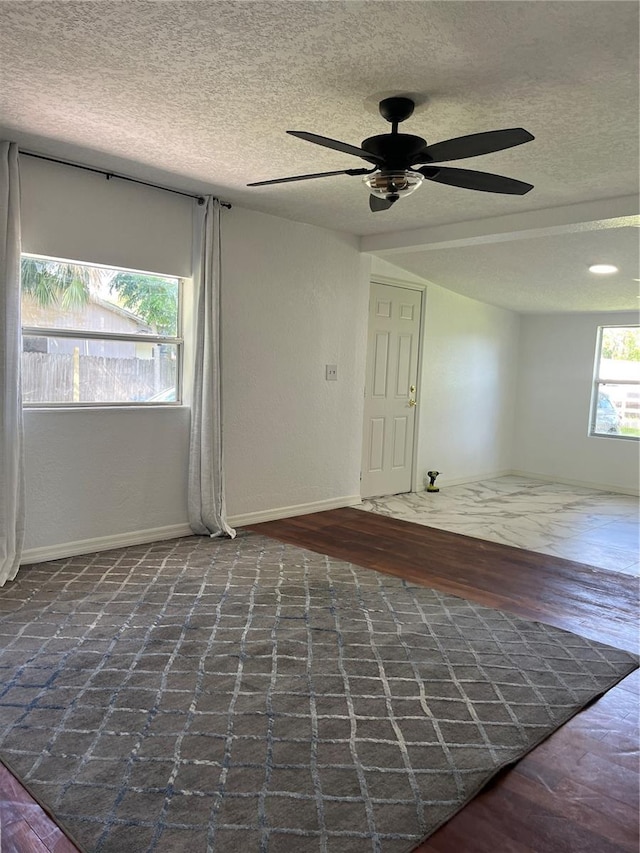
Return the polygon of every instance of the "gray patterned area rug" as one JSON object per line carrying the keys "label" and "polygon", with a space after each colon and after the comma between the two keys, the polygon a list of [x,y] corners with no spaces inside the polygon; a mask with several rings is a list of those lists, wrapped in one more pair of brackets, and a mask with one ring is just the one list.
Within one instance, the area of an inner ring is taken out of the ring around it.
{"label": "gray patterned area rug", "polygon": [[502,767],[517,760],[590,701],[637,667],[627,652],[250,533],[232,541],[195,537],[24,567],[17,580],[0,591],[0,751],[7,763],[86,852],[117,853],[405,853],[447,820]]}

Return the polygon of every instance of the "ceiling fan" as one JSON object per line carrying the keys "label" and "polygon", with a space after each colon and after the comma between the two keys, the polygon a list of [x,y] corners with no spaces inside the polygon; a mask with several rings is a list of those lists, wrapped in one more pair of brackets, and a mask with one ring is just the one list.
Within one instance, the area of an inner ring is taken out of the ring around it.
{"label": "ceiling fan", "polygon": [[338,151],[356,156],[371,164],[372,168],[349,169],[301,175],[251,183],[247,186],[262,186],[339,175],[361,175],[370,192],[369,203],[371,211],[375,212],[388,209],[400,198],[412,194],[425,180],[486,192],[523,195],[533,189],[533,185],[507,177],[483,172],[439,166],[441,162],[468,158],[510,148],[533,140],[534,136],[522,128],[505,129],[472,134],[429,145],[422,137],[398,132],[398,125],[412,115],[416,103],[409,98],[397,96],[384,99],[379,104],[380,115],[393,125],[390,133],[373,136],[364,140],[359,147],[305,131],[286,131],[293,136]]}

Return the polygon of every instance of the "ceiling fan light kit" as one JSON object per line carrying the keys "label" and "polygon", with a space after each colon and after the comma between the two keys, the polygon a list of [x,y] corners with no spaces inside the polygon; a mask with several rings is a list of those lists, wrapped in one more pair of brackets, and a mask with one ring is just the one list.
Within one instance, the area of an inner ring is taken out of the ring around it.
{"label": "ceiling fan light kit", "polygon": [[388,172],[387,171],[375,172],[363,177],[363,181],[367,186],[372,194],[378,197],[389,199],[390,196],[395,196],[395,199],[409,195],[415,191],[423,182],[424,176],[420,173],[409,170],[404,171]]}
{"label": "ceiling fan light kit", "polygon": [[379,105],[380,114],[392,125],[391,132],[366,138],[359,147],[304,131],[286,131],[291,135],[309,142],[360,158],[372,165],[372,169],[351,169],[302,175],[251,183],[247,186],[260,186],[340,175],[364,175],[363,182],[370,192],[369,203],[372,212],[388,209],[399,199],[412,193],[426,180],[484,192],[524,195],[534,187],[530,184],[500,175],[436,165],[443,162],[488,154],[526,143],[534,139],[533,135],[521,127],[472,134],[429,145],[423,137],[398,132],[398,125],[413,114],[414,100],[399,96],[383,99]]}

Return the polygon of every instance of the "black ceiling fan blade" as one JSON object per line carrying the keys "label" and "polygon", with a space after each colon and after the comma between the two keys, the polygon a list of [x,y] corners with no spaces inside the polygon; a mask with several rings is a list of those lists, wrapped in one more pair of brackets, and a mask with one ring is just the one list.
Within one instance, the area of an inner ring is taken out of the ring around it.
{"label": "black ceiling fan blade", "polygon": [[286,131],[289,135],[338,151],[356,156],[374,164],[379,165],[383,163],[382,159],[368,152],[363,149],[352,145],[315,134],[302,131]]}
{"label": "black ceiling fan blade", "polygon": [[315,173],[262,181],[250,183],[246,185],[251,187],[299,181],[343,174],[352,175],[369,174],[372,170],[363,168],[361,169],[356,169],[342,170],[319,173]]}
{"label": "black ceiling fan blade", "polygon": [[471,170],[467,170],[447,167],[428,166],[418,169],[428,180],[458,187],[487,192],[523,195],[533,189],[533,185],[514,179],[499,175]]}
{"label": "black ceiling fan blade", "polygon": [[443,141],[435,144],[426,146],[414,162],[419,163],[435,163],[472,157],[495,152],[532,141],[535,137],[523,128],[513,128],[472,134]]}
{"label": "black ceiling fan blade", "polygon": [[398,198],[389,199],[370,194],[369,199],[369,204],[371,212],[376,212],[389,209]]}

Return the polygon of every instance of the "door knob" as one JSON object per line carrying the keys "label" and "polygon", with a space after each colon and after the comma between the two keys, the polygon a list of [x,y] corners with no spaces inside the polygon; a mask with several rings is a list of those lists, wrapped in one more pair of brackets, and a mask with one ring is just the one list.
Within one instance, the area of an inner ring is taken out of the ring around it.
{"label": "door knob", "polygon": [[416,405],[416,400],[412,398],[408,401],[409,408],[410,407],[415,407]]}

